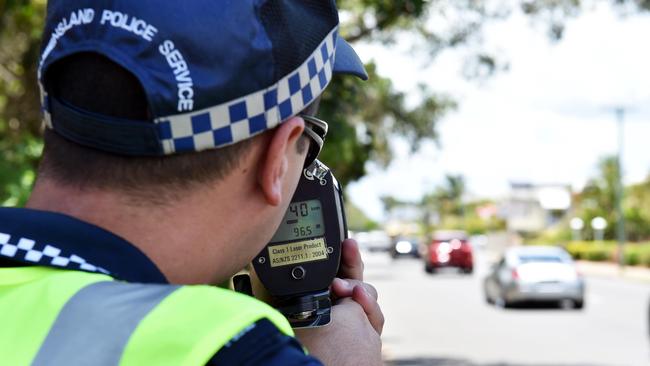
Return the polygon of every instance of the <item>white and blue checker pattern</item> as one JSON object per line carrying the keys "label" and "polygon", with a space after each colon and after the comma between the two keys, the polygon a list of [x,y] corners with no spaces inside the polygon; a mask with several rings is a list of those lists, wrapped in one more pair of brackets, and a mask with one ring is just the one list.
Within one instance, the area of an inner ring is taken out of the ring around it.
{"label": "white and blue checker pattern", "polygon": [[268,88],[220,105],[189,113],[155,119],[165,155],[178,152],[199,151],[229,145],[249,138],[276,126],[283,121],[299,113],[323,92],[331,80],[334,63],[337,33],[338,28],[334,28],[314,52],[299,68]]}
{"label": "white and blue checker pattern", "polygon": [[73,254],[65,255],[62,250],[53,245],[47,244],[40,244],[30,239],[21,237],[12,242],[11,235],[0,232],[0,256],[6,257],[22,261],[49,266],[54,266],[69,269],[108,274],[110,273],[105,269],[87,262],[84,258]]}

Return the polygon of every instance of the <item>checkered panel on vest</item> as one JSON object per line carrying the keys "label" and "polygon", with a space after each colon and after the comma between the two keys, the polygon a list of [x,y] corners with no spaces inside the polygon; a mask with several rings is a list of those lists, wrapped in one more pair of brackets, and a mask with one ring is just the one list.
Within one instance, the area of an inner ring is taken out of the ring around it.
{"label": "checkered panel on vest", "polygon": [[337,29],[334,29],[325,39],[311,56],[296,70],[266,89],[221,105],[190,113],[155,119],[165,154],[190,151],[197,151],[229,145],[249,138],[275,126],[302,111],[324,91],[332,77]]}
{"label": "checkered panel on vest", "polygon": [[84,258],[70,253],[65,253],[54,245],[37,243],[33,240],[26,238],[16,238],[4,233],[0,233],[0,256],[6,257],[36,264],[51,265],[57,266],[62,268],[108,274],[110,273],[105,269],[87,262]]}

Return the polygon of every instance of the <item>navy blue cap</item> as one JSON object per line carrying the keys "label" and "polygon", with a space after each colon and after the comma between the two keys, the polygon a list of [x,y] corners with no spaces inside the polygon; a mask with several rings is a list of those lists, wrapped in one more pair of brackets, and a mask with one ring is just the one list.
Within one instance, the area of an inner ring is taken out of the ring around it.
{"label": "navy blue cap", "polygon": [[[338,34],[338,13],[334,0],[203,0],[181,1],[139,0],[50,0],[38,73],[46,125],[63,136],[79,144],[118,154],[137,155],[161,155],[209,149],[233,144],[272,128],[303,110],[322,93],[336,73],[355,75],[365,80],[367,75],[357,54]],[[90,52],[103,55],[132,73],[139,81],[144,89],[152,116],[150,121],[130,121],[88,112],[49,95],[45,77],[50,65],[72,54]]]}

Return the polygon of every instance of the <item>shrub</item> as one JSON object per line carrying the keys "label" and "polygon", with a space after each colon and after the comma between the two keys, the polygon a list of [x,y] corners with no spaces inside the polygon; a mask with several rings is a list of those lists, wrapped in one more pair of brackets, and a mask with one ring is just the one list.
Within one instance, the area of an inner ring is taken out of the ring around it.
{"label": "shrub", "polygon": [[626,265],[630,265],[633,266],[637,265],[641,263],[641,255],[639,251],[631,250],[626,250],[624,256],[624,260]]}
{"label": "shrub", "polygon": [[649,267],[650,267],[650,255],[645,255],[641,260],[644,266]]}
{"label": "shrub", "polygon": [[[616,262],[618,257],[618,250],[617,243],[610,241],[597,243],[593,242],[579,241],[581,242],[570,242],[564,247],[575,260],[602,261],[609,261]],[[644,265],[650,268],[650,243],[627,243],[625,247],[624,258],[625,264],[631,266]]]}
{"label": "shrub", "polygon": [[575,241],[567,244],[565,248],[574,259],[578,260],[601,261],[606,261],[613,260],[615,256],[615,244],[612,242],[601,242]]}
{"label": "shrub", "polygon": [[624,256],[626,265],[643,265],[650,266],[650,243],[631,243],[626,245]]}
{"label": "shrub", "polygon": [[611,260],[613,256],[613,252],[611,248],[603,246],[597,245],[599,246],[593,246],[592,248],[588,248],[585,253],[585,259],[591,261],[606,261]]}

